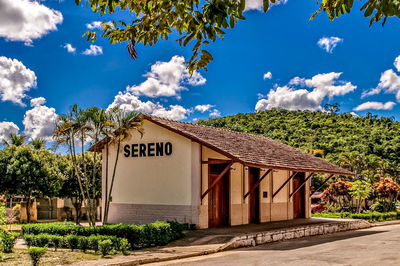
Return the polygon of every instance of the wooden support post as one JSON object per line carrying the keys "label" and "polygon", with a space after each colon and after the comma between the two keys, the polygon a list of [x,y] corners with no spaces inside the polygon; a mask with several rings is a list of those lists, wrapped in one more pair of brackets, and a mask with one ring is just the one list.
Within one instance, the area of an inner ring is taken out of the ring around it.
{"label": "wooden support post", "polygon": [[227,166],[218,176],[211,185],[212,186],[209,186],[207,190],[202,194],[201,199],[202,200],[214,187],[223,177],[230,169],[234,162],[232,160]]}
{"label": "wooden support post", "polygon": [[251,192],[252,194],[257,187],[258,187],[261,182],[272,170],[273,169],[268,169],[268,172],[267,170],[261,178],[259,178],[259,179],[250,189],[244,196],[244,200],[245,199],[250,195]]}
{"label": "wooden support post", "polygon": [[290,194],[289,199],[301,189],[314,174],[315,173],[311,173],[298,188]]}
{"label": "wooden support post", "polygon": [[282,190],[284,186],[286,186],[291,179],[299,173],[300,172],[294,172],[282,185],[274,194],[273,192],[272,199]]}
{"label": "wooden support post", "polygon": [[[321,189],[326,182],[335,175],[333,174],[332,174],[328,176],[323,182],[318,189],[315,190],[315,192]],[[310,193],[310,195],[311,197],[313,193]]]}

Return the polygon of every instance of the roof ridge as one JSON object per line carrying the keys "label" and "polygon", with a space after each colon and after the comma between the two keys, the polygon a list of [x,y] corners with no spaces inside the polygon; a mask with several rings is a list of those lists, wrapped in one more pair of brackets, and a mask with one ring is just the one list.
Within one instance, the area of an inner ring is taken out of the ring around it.
{"label": "roof ridge", "polygon": [[251,133],[239,131],[237,131],[230,129],[212,126],[205,125],[193,123],[194,122],[188,122],[175,120],[161,117],[153,115],[146,114],[147,116],[154,117],[158,119],[160,119],[170,121],[177,123],[186,124],[207,128],[211,128],[216,130],[225,131],[231,132],[237,134],[249,136],[253,136],[259,138],[270,140],[277,142],[284,145],[286,145],[269,137],[267,137],[263,135],[258,135]]}

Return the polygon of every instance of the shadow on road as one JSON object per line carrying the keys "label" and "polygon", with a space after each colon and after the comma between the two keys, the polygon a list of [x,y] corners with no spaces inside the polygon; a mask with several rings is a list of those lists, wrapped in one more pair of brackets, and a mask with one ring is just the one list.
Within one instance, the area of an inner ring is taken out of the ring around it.
{"label": "shadow on road", "polygon": [[245,249],[249,251],[270,250],[291,250],[318,245],[330,242],[338,241],[347,239],[360,237],[377,234],[384,233],[388,231],[369,231],[363,230],[361,231],[353,231],[343,232],[327,235],[321,235],[301,238],[299,239],[289,240],[280,242],[270,243],[250,248]]}

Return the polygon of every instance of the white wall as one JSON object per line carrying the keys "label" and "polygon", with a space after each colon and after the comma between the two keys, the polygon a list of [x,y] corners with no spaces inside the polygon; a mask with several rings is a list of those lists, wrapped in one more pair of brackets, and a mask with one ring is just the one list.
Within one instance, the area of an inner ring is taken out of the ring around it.
{"label": "white wall", "polygon": [[[143,125],[144,129],[144,134],[142,139],[137,131],[132,130],[132,136],[122,143],[112,196],[112,203],[145,204],[186,205],[191,205],[192,177],[191,169],[192,155],[192,142],[188,139],[146,120]],[[124,145],[129,144],[142,143],[146,144],[153,142],[171,142],[174,150],[170,156],[156,157],[124,157]],[[109,184],[111,183],[111,179],[114,161],[116,156],[116,145],[109,146]],[[103,182],[105,182],[105,171],[103,171]],[[103,157],[103,163],[105,163],[105,157]],[[103,149],[103,156],[106,154]]]}

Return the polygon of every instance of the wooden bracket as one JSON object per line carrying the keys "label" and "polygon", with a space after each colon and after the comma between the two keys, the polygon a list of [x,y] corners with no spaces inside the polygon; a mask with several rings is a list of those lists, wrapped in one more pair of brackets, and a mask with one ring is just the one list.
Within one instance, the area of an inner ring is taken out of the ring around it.
{"label": "wooden bracket", "polygon": [[299,173],[300,172],[293,172],[293,173],[281,186],[277,191],[273,193],[272,198],[272,199],[282,190],[284,186],[286,186],[291,179]]}
{"label": "wooden bracket", "polygon": [[226,167],[217,177],[209,187],[201,196],[201,201],[215,186],[223,177],[230,169],[234,162],[232,160]]}
{"label": "wooden bracket", "polygon": [[[315,192],[316,192],[321,189],[326,182],[335,175],[333,174],[332,174],[328,176],[323,182],[318,189],[315,190]],[[313,193],[311,193],[310,195],[311,197]]]}
{"label": "wooden bracket", "polygon": [[289,199],[301,189],[314,174],[315,173],[311,173],[298,188],[289,195]]}
{"label": "wooden bracket", "polygon": [[207,161],[203,161],[200,163],[205,164],[226,164],[232,162],[232,160],[223,160],[215,159],[211,159]]}
{"label": "wooden bracket", "polygon": [[246,199],[250,194],[254,192],[254,190],[258,187],[261,182],[272,170],[273,169],[268,169],[268,171],[266,171],[262,177],[258,179],[258,180],[250,189],[244,196],[244,199]]}

